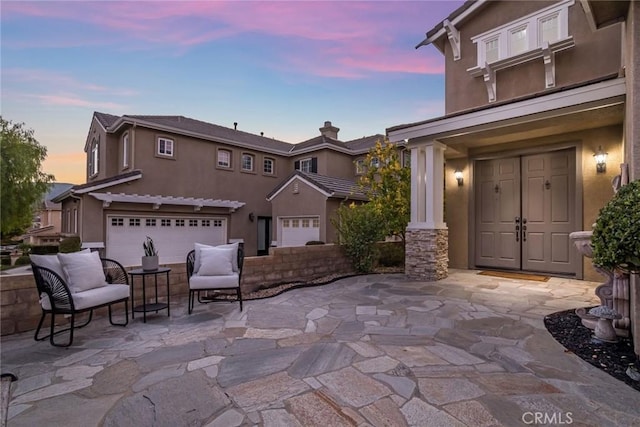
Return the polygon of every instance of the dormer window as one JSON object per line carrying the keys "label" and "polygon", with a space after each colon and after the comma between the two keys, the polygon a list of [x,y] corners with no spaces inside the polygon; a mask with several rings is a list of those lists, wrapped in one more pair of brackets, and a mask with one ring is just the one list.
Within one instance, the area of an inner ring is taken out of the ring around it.
{"label": "dormer window", "polygon": [[174,157],[174,140],[162,137],[158,137],[157,142],[157,154],[161,156],[170,157]]}

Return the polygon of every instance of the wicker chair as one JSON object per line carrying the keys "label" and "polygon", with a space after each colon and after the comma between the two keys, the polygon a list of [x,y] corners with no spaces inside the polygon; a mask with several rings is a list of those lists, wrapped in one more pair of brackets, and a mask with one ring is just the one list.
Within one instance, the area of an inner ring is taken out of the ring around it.
{"label": "wicker chair", "polygon": [[[244,255],[243,244],[239,242],[237,254],[237,269],[233,275],[209,276],[200,276],[194,273],[196,257],[195,250],[191,250],[188,254],[186,260],[187,275],[189,284],[189,290],[188,313],[191,314],[193,310],[195,294],[197,293],[198,302],[205,304],[215,301],[238,301],[240,305],[240,312],[243,308],[243,304],[241,288],[241,279],[243,267]],[[234,288],[236,292],[236,299],[232,300],[225,298],[221,298],[207,293],[207,296],[201,296],[201,292],[210,291],[233,290]]]}
{"label": "wicker chair", "polygon": [[[72,293],[68,285],[60,275],[51,269],[31,263],[40,300],[42,314],[34,336],[35,341],[40,341],[49,338],[51,345],[59,347],[68,347],[73,343],[74,329],[86,326],[92,320],[93,310],[102,307],[107,306],[109,310],[109,320],[112,325],[123,326],[128,325],[128,310],[129,288],[128,276],[123,266],[114,260],[102,258],[101,260],[107,285],[101,287],[80,292]],[[125,319],[124,323],[113,322],[111,305],[124,302],[125,314]],[[70,315],[70,327],[55,331],[55,315]],[[38,337],[47,314],[51,315],[50,333],[43,337]],[[54,336],[69,331],[69,339],[67,343],[61,344],[54,342]],[[76,315],[89,311],[88,319],[80,325],[76,325]]]}

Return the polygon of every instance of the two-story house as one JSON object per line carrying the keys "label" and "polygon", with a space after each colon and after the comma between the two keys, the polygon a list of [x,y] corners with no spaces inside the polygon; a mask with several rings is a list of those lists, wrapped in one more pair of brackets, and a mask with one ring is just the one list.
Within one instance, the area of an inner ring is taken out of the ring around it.
{"label": "two-story house", "polygon": [[412,189],[411,221],[408,228],[406,271],[411,276],[433,279],[446,277],[448,265],[455,268],[508,269],[599,280],[589,261],[584,262],[569,240],[570,232],[591,229],[600,209],[613,196],[612,179],[618,175],[640,178],[639,46],[640,6],[637,2],[572,0],[550,1],[468,1],[427,32],[417,49],[431,44],[445,56],[445,116],[386,129],[391,142],[405,141],[411,151]]}
{"label": "two-story house", "polygon": [[229,128],[180,116],[113,115],[96,112],[93,116],[86,141],[87,168],[86,183],[75,186],[55,199],[62,204],[64,233],[80,235],[84,247],[101,248],[108,257],[118,260],[127,266],[140,264],[145,236],[153,237],[161,263],[182,263],[194,243],[217,244],[242,239],[248,256],[267,254],[270,246],[298,246],[312,240],[333,242],[336,235],[329,218],[344,199],[362,200],[355,186],[359,163],[382,134],[345,142],[338,140],[338,128],[327,122],[320,129],[320,136],[295,144],[241,131],[236,126]]}
{"label": "two-story house", "polygon": [[32,245],[58,245],[60,241],[61,235],[62,213],[61,204],[51,201],[62,193],[69,189],[74,185],[66,183],[51,183],[49,191],[45,194],[34,215],[32,227],[22,236],[23,242]]}

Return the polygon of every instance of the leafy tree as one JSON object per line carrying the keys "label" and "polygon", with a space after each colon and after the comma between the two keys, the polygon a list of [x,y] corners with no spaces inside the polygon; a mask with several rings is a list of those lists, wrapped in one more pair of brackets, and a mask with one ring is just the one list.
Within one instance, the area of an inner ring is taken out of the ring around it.
{"label": "leafy tree", "polygon": [[32,221],[34,209],[48,190],[50,184],[54,179],[53,175],[47,174],[41,171],[41,163],[46,158],[47,148],[40,145],[33,135],[33,130],[25,128],[23,123],[16,124],[5,120],[0,116],[1,136],[0,144],[1,202],[0,231],[3,237],[20,234],[29,227]]}
{"label": "leafy tree", "polygon": [[370,203],[358,205],[351,203],[350,205],[342,204],[336,212],[336,216],[330,219],[336,228],[340,241],[344,248],[347,256],[352,262],[357,272],[364,273],[372,271],[377,255],[377,249],[375,244],[385,236],[380,227],[380,219],[378,214]]}
{"label": "leafy tree", "polygon": [[360,188],[367,196],[372,207],[380,218],[384,234],[388,236],[399,236],[404,243],[406,228],[410,219],[410,203],[411,173],[410,169],[402,166],[397,147],[386,139],[382,141],[378,141],[375,146],[371,148],[365,159],[366,171],[360,178],[359,183]]}

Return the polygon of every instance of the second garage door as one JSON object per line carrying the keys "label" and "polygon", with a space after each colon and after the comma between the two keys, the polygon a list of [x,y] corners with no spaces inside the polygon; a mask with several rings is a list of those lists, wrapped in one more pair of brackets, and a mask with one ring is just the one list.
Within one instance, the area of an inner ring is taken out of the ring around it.
{"label": "second garage door", "polygon": [[140,265],[144,253],[142,245],[147,236],[151,237],[159,254],[160,264],[169,264],[185,262],[187,253],[193,248],[195,242],[213,245],[223,244],[227,242],[227,218],[191,216],[178,217],[160,216],[143,216],[107,215],[106,244],[106,257],[117,260],[125,266]]}
{"label": "second garage door", "polygon": [[293,217],[289,218],[280,218],[280,246],[303,246],[309,241],[315,241],[319,240],[319,217]]}

